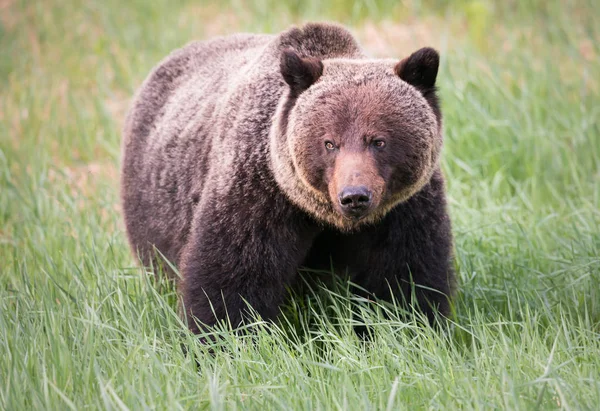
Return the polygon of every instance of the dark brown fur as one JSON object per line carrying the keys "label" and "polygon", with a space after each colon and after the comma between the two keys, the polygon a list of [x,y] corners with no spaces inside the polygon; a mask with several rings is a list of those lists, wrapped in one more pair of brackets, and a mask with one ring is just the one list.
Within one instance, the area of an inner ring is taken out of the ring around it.
{"label": "dark brown fur", "polygon": [[[391,60],[368,60],[347,30],[335,25],[311,24],[275,35],[237,35],[191,44],[171,54],[156,67],[138,92],[126,122],[123,147],[122,198],[129,241],[146,266],[157,262],[155,248],[177,266],[183,277],[181,289],[186,312],[207,325],[228,317],[234,326],[240,324],[248,303],[266,319],[274,318],[300,266],[328,267],[331,256],[337,269],[349,272],[353,281],[382,299],[410,300],[410,285],[416,285],[416,304],[430,316],[436,309],[447,315],[454,277],[451,266],[452,237],[446,207],[444,181],[437,162],[442,143],[440,113],[435,92],[438,57],[433,49],[422,49],[400,62]],[[346,187],[363,186],[370,194],[370,205],[360,218],[346,216],[337,196]],[[200,330],[193,320],[189,327],[196,332]]]}

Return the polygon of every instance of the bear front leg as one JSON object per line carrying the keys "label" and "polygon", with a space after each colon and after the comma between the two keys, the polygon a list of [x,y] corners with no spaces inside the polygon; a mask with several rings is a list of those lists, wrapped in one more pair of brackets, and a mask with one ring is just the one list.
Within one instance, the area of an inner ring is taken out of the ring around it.
{"label": "bear front leg", "polygon": [[270,320],[276,317],[287,292],[287,287],[292,281],[318,230],[307,218],[279,197],[271,205],[238,202],[229,204],[223,199],[205,204],[197,210],[188,242],[182,256],[182,295],[190,329],[195,333],[200,332],[202,325],[212,326],[218,321],[228,319],[234,328],[240,325],[248,311],[249,305],[264,319]]}
{"label": "bear front leg", "polygon": [[452,237],[450,221],[446,208],[443,179],[438,171],[423,190],[407,201],[394,208],[379,224],[365,228],[358,233],[340,236],[333,252],[334,261],[339,268],[347,269],[353,282],[381,299],[408,303],[426,314],[430,321],[434,320],[436,311],[447,317],[450,312],[450,300],[454,288],[455,278],[452,263]]}

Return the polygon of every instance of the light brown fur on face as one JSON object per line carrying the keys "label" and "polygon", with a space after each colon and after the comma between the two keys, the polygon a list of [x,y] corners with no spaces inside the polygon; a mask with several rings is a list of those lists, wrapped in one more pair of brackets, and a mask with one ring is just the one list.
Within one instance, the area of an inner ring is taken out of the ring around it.
{"label": "light brown fur on face", "polygon": [[328,190],[331,202],[337,212],[343,216],[344,212],[341,206],[339,197],[344,190],[349,187],[365,187],[369,192],[371,199],[369,208],[361,218],[367,217],[372,211],[377,209],[385,191],[385,181],[378,171],[377,166],[372,156],[364,155],[362,151],[352,151],[347,149],[346,152],[340,154],[336,160],[333,170],[332,177],[328,186]]}
{"label": "light brown fur on face", "polygon": [[[409,198],[426,184],[437,165],[442,139],[439,122],[433,110],[420,92],[399,78],[396,69],[398,62],[393,60],[343,59],[323,60],[324,72],[311,87],[299,96],[286,118],[287,126],[285,132],[281,132],[276,124],[271,133],[272,164],[278,183],[285,187],[286,193],[291,200],[318,219],[345,231],[351,231],[362,225],[377,222],[393,207]],[[368,213],[361,219],[348,219],[341,211],[338,197],[343,187],[350,185],[357,174],[361,175],[360,180],[374,195]],[[367,143],[378,136],[386,138],[386,146],[381,153],[370,149]],[[336,146],[335,154],[323,155],[325,140],[331,140]],[[280,112],[275,118],[285,114]],[[282,112],[286,107],[280,106]]]}

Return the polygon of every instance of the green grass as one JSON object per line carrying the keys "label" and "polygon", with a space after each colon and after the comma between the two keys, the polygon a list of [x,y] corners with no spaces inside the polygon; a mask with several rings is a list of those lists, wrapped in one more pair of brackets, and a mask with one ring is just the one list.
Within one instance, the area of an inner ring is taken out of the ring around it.
{"label": "green grass", "polygon": [[[324,3],[317,1],[151,1],[0,0],[0,409],[181,408],[413,409],[417,408],[462,409],[596,409],[600,403],[600,13],[592,0],[572,1],[431,1],[339,0]],[[446,140],[443,164],[446,173],[456,242],[456,262],[460,285],[453,325],[443,334],[403,319],[388,307],[371,308],[349,295],[343,284],[331,291],[320,290],[287,306],[280,325],[255,324],[260,330],[250,338],[219,329],[221,347],[213,349],[196,343],[178,318],[175,287],[137,267],[128,249],[118,205],[119,132],[128,100],[153,65],[168,52],[192,39],[238,31],[278,31],[295,22],[327,18],[351,25],[366,48],[378,55],[402,57],[417,47],[431,44],[439,48],[443,57],[439,80],[444,112]],[[351,312],[361,310],[373,325],[371,341],[360,341],[352,331]],[[188,344],[193,355],[184,356],[180,344]]]}

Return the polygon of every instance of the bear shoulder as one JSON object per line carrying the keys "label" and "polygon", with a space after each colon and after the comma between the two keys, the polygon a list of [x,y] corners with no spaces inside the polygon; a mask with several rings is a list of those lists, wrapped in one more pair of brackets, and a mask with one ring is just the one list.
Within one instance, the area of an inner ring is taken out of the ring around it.
{"label": "bear shoulder", "polygon": [[333,58],[365,58],[364,54],[358,43],[350,31],[344,27],[340,25],[332,23],[308,23],[301,27],[294,27],[281,33],[276,44],[277,52],[290,48],[294,50],[304,57],[312,57],[320,59]]}

